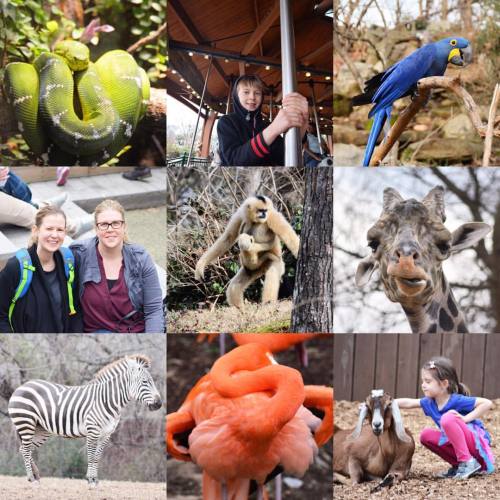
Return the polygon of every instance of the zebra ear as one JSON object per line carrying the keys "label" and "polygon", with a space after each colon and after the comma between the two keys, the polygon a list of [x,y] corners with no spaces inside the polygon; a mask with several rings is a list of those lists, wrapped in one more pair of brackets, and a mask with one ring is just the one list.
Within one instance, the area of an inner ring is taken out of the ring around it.
{"label": "zebra ear", "polygon": [[142,354],[134,354],[136,355],[131,355],[130,358],[134,359],[137,363],[144,367],[148,369],[151,367],[151,359],[146,356]]}

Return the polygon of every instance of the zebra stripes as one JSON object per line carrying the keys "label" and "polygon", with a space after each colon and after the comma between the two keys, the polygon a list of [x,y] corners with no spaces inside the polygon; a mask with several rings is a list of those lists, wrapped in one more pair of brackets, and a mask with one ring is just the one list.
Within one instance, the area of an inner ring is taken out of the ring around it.
{"label": "zebra stripes", "polygon": [[158,410],[162,405],[161,398],[148,371],[150,360],[145,356],[139,354],[122,358],[106,366],[97,373],[91,381],[81,386],[66,386],[42,380],[30,380],[16,389],[9,400],[8,412],[21,440],[20,452],[24,460],[28,481],[38,481],[40,477],[38,469],[32,458],[32,452],[46,441],[52,435],[74,438],[86,437],[88,461],[87,479],[91,488],[97,485],[98,463],[103,450],[119,422],[121,409],[131,400],[136,400],[148,406],[150,410]]}

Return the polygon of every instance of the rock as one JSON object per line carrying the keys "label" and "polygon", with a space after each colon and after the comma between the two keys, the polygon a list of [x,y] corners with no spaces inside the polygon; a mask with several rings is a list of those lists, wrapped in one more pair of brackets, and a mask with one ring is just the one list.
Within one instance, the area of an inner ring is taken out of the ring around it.
{"label": "rock", "polygon": [[334,166],[358,166],[362,165],[364,154],[364,148],[361,148],[352,144],[335,143],[334,146]]}
{"label": "rock", "polygon": [[[340,69],[334,81],[334,95],[338,95],[344,97],[351,98],[360,93],[360,89],[358,83],[351,73],[348,67],[344,64]],[[353,62],[359,72],[363,80],[366,80],[373,76],[373,67],[367,63],[359,62]]]}
{"label": "rock", "polygon": [[344,116],[349,116],[353,108],[350,97],[348,98],[338,95],[334,95],[333,102],[333,116],[337,117]]}
{"label": "rock", "polygon": [[335,142],[347,144],[353,144],[359,146],[364,146],[367,142],[368,137],[369,133],[365,130],[358,130],[351,126],[341,125],[334,125],[334,138]]}
{"label": "rock", "polygon": [[445,138],[449,139],[458,138],[462,139],[471,138],[475,135],[473,126],[468,116],[464,113],[460,113],[452,118],[444,125],[443,130],[443,134]]}
{"label": "rock", "polygon": [[429,141],[425,140],[410,144],[404,151],[402,155],[402,160],[406,161],[411,159],[415,151],[416,151],[413,161],[423,162],[433,164],[442,164],[465,163],[469,162],[475,158],[480,158],[483,150],[483,146],[481,141],[466,141],[454,139],[438,138]]}

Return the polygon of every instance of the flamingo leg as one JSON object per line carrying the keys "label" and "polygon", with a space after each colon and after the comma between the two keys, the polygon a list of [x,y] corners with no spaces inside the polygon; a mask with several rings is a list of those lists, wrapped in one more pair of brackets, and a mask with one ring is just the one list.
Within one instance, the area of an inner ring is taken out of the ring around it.
{"label": "flamingo leg", "polygon": [[263,491],[263,485],[259,484],[258,484],[257,495],[257,500],[263,500],[264,496]]}
{"label": "flamingo leg", "polygon": [[282,474],[280,474],[275,477],[275,500],[281,500],[282,498]]}
{"label": "flamingo leg", "polygon": [[221,500],[228,500],[228,496],[227,487],[226,483],[221,483]]}
{"label": "flamingo leg", "polygon": [[306,347],[303,343],[299,343],[295,345],[295,350],[296,350],[299,363],[302,367],[308,367],[308,356]]}
{"label": "flamingo leg", "polygon": [[225,333],[220,333],[219,336],[219,346],[220,356],[223,356],[225,353]]}

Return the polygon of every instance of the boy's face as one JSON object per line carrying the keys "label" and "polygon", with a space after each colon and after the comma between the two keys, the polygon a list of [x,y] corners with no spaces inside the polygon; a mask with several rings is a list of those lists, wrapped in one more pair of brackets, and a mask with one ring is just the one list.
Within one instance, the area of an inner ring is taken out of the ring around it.
{"label": "boy's face", "polygon": [[260,105],[262,101],[262,91],[259,87],[255,86],[251,86],[245,83],[238,83],[237,93],[238,97],[241,104],[246,110],[251,112],[256,110]]}

